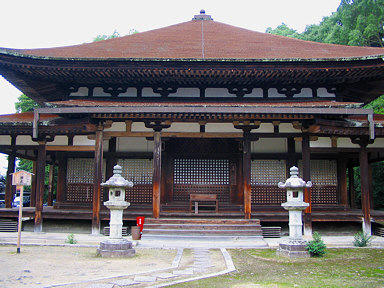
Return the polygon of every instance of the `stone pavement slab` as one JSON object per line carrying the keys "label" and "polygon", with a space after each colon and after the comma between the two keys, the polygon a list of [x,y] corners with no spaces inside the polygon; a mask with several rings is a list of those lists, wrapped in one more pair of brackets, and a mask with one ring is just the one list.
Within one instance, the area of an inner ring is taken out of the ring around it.
{"label": "stone pavement slab", "polygon": [[134,281],[139,282],[153,282],[157,280],[158,279],[154,276],[141,275],[137,275],[134,277]]}
{"label": "stone pavement slab", "polygon": [[165,273],[157,273],[152,276],[156,276],[158,278],[163,279],[167,279],[176,277],[178,276],[172,273],[168,273],[164,272]]}
{"label": "stone pavement slab", "polygon": [[121,286],[128,286],[133,285],[141,283],[130,279],[121,279],[123,280],[118,280],[111,282],[111,284]]}

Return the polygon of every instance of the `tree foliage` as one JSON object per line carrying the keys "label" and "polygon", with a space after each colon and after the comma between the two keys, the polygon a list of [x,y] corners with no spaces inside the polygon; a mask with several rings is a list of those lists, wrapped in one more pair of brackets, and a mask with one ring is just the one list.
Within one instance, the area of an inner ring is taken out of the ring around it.
{"label": "tree foliage", "polygon": [[323,18],[320,24],[308,25],[303,33],[298,33],[283,23],[275,29],[268,28],[266,32],[269,33],[302,39],[312,41],[335,44],[358,46],[384,47],[384,0],[342,0],[336,12],[329,16]]}

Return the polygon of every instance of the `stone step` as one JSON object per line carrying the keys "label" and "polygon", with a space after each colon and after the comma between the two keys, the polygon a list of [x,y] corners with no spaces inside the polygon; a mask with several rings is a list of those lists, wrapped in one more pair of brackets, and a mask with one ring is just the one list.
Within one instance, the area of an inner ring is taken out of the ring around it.
{"label": "stone step", "polygon": [[196,230],[190,229],[173,229],[175,230],[169,229],[145,229],[144,231],[143,229],[143,234],[147,235],[151,234],[153,235],[155,234],[160,235],[164,234],[173,235],[231,235],[238,236],[242,235],[257,236],[262,236],[262,232],[259,230],[260,231],[250,230],[212,230],[194,229]]}

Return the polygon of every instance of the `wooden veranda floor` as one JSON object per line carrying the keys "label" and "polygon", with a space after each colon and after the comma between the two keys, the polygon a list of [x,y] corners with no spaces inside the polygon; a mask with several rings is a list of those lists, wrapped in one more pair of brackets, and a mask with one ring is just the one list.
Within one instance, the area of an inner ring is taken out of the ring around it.
{"label": "wooden veranda floor", "polygon": [[[313,207],[312,212],[312,220],[319,222],[339,222],[341,221],[362,222],[362,211],[359,209],[344,208],[339,206],[329,207]],[[220,208],[218,213],[207,211],[196,214],[188,212],[188,209],[180,209],[183,207],[168,209],[164,204],[159,217],[178,217],[231,218],[243,218],[244,214],[241,210],[241,204],[236,207]],[[48,219],[67,219],[92,220],[92,208],[78,208],[74,209],[68,208],[55,208],[51,206],[44,206],[43,211],[43,218]],[[252,206],[252,218],[258,219],[262,222],[288,222],[288,212],[282,208],[277,206]],[[124,220],[136,220],[137,216],[152,217],[152,205],[148,204],[133,204],[124,211]],[[18,208],[0,208],[0,218],[14,218],[18,217]],[[376,222],[384,222],[384,211],[375,210],[371,210],[372,220]],[[35,207],[23,207],[23,217],[34,217]],[[109,220],[109,209],[103,208],[100,213],[101,220]]]}

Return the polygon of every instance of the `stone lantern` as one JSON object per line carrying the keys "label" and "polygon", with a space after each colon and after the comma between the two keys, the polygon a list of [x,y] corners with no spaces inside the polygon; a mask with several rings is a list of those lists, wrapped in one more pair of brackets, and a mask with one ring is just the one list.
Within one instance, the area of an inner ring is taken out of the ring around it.
{"label": "stone lantern", "polygon": [[308,257],[309,255],[305,248],[306,242],[302,237],[302,211],[308,207],[310,204],[303,201],[303,192],[304,188],[308,188],[312,186],[311,181],[306,182],[302,179],[298,177],[298,168],[294,166],[290,170],[290,178],[287,179],[285,183],[280,182],[278,185],[279,188],[285,188],[287,191],[287,202],[280,204],[283,208],[289,211],[289,237],[288,241],[284,243],[280,243],[278,252],[283,255],[286,255],[290,257]]}
{"label": "stone lantern", "polygon": [[133,183],[124,179],[121,175],[122,171],[122,167],[116,164],[113,171],[114,175],[107,181],[105,183],[101,183],[101,186],[109,188],[109,200],[103,203],[110,211],[110,235],[108,239],[100,243],[100,247],[96,252],[103,257],[129,257],[134,255],[135,251],[132,247],[132,243],[122,237],[123,217],[123,210],[127,208],[130,204],[129,202],[125,201],[125,189],[129,187],[133,187]]}

